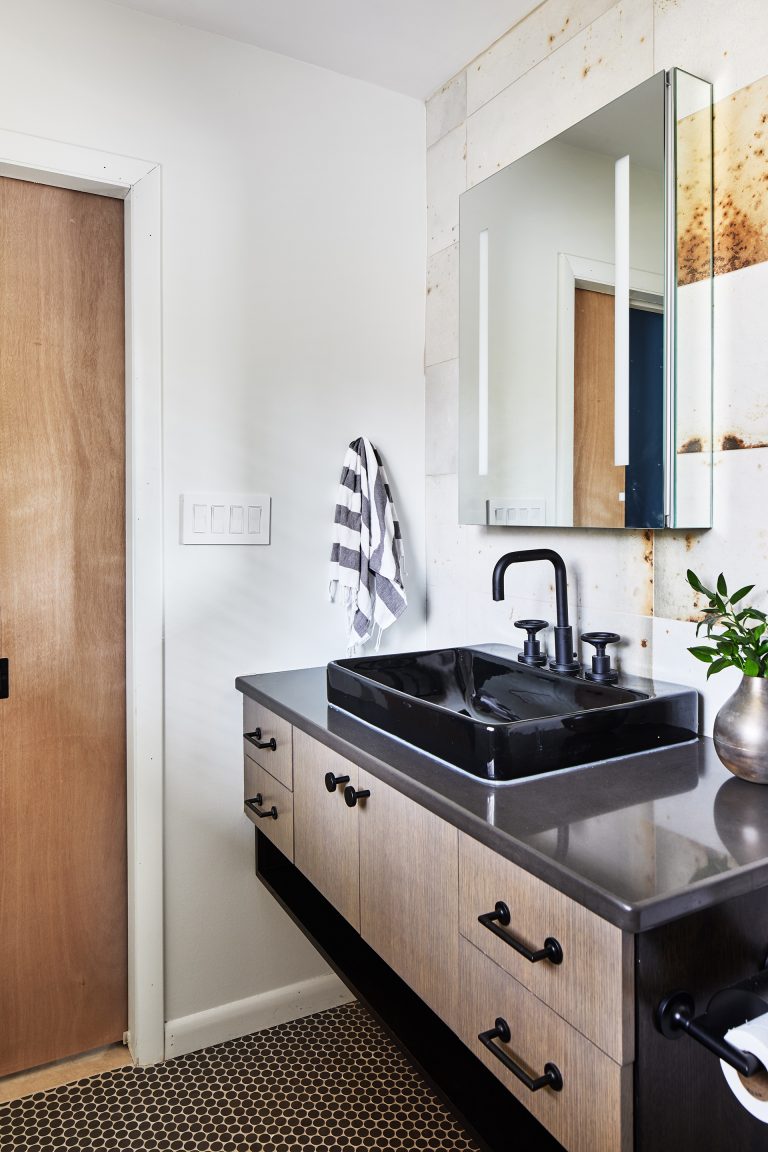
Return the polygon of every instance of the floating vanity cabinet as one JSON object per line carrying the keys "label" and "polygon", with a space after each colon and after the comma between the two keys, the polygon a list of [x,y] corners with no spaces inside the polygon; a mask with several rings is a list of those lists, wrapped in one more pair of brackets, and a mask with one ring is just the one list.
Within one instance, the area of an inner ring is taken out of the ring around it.
{"label": "floating vanity cabinet", "polygon": [[[459,833],[460,929],[462,935],[621,1065],[634,1060],[633,996],[633,938],[477,841]],[[532,963],[513,945],[518,944],[532,951],[542,950],[549,939],[556,945],[556,963],[547,958]],[[510,915],[499,918],[496,905],[503,905]]]}
{"label": "floating vanity cabinet", "polygon": [[263,706],[245,696],[243,713],[244,781],[244,810],[246,815],[288,859],[293,860],[293,806],[292,729],[289,723]]}
{"label": "floating vanity cabinet", "polygon": [[[256,827],[256,874],[365,1004],[376,1014],[489,1150],[534,1149],[538,1152],[724,1152],[766,1152],[766,1126],[745,1110],[727,1088],[718,1058],[688,1035],[674,1042],[656,1028],[658,1007],[676,988],[690,992],[699,1016],[713,996],[763,970],[768,934],[768,790],[750,789],[729,775],[708,740],[499,788],[440,765],[436,759],[327,706],[327,669],[308,669],[238,679],[246,700],[246,732],[262,729],[257,746],[246,739],[246,788],[279,811],[278,820],[248,812]],[[276,839],[293,806],[293,854]],[[578,832],[564,848],[559,832],[572,824]],[[634,850],[623,860],[620,845],[630,842]],[[274,705],[289,721],[269,713]]]}
{"label": "floating vanity cabinet", "polygon": [[360,887],[362,936],[378,955],[450,1026],[456,1028],[458,949],[457,931],[458,841],[456,829],[381,781],[361,770],[360,786],[372,793],[360,809]]}
{"label": "floating vanity cabinet", "polygon": [[[294,734],[294,769],[295,783],[294,806],[295,846],[294,864],[318,890],[356,930],[360,930],[358,806],[349,807],[344,798],[344,790],[349,784],[357,791],[359,784],[358,767],[310,737],[297,728]],[[336,781],[330,792],[326,782]]]}

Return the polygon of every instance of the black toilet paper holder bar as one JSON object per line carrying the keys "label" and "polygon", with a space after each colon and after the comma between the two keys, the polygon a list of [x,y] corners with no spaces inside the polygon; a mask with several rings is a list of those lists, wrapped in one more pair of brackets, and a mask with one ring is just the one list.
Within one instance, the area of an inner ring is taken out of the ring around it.
{"label": "black toilet paper holder bar", "polygon": [[655,1026],[667,1039],[677,1039],[686,1034],[746,1078],[766,1069],[753,1053],[741,1051],[723,1038],[729,1030],[768,1012],[768,970],[763,970],[757,975],[716,993],[711,997],[706,1012],[694,1017],[695,1002],[692,994],[681,990],[670,993],[659,1002],[655,1014]]}

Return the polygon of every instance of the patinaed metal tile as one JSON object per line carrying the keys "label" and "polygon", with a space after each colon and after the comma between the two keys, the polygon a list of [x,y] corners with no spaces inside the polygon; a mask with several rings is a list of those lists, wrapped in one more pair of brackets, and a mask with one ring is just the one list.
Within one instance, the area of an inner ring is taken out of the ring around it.
{"label": "patinaed metal tile", "polygon": [[768,75],[717,103],[714,110],[715,238],[715,274],[719,275],[765,261],[768,257],[768,162],[765,157],[768,144]]}
{"label": "patinaed metal tile", "polygon": [[[714,105],[714,272],[718,276],[768,260],[768,76],[735,92]],[[698,113],[680,122],[678,129],[678,279],[680,285],[690,284],[709,275],[709,199],[706,159],[709,148],[709,121],[706,113]]]}

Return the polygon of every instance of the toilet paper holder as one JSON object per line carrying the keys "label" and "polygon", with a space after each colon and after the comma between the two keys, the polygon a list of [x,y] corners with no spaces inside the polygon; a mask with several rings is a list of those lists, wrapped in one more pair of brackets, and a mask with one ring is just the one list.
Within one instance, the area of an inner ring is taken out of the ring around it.
{"label": "toilet paper holder", "polygon": [[751,1053],[742,1051],[724,1039],[725,1034],[731,1029],[768,1012],[768,969],[764,969],[755,976],[715,993],[710,1000],[706,1012],[694,1017],[695,1003],[692,994],[681,990],[670,993],[659,1002],[655,1012],[655,1024],[660,1033],[668,1039],[678,1040],[685,1033],[746,1078],[764,1070],[763,1064]]}

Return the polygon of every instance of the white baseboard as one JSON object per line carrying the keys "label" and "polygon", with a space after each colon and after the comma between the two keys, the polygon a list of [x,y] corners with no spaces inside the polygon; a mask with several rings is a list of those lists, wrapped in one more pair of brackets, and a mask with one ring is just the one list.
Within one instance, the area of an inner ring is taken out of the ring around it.
{"label": "white baseboard", "polygon": [[352,1001],[354,997],[334,973],[330,973],[187,1016],[165,1022],[165,1059],[175,1057],[296,1019]]}

